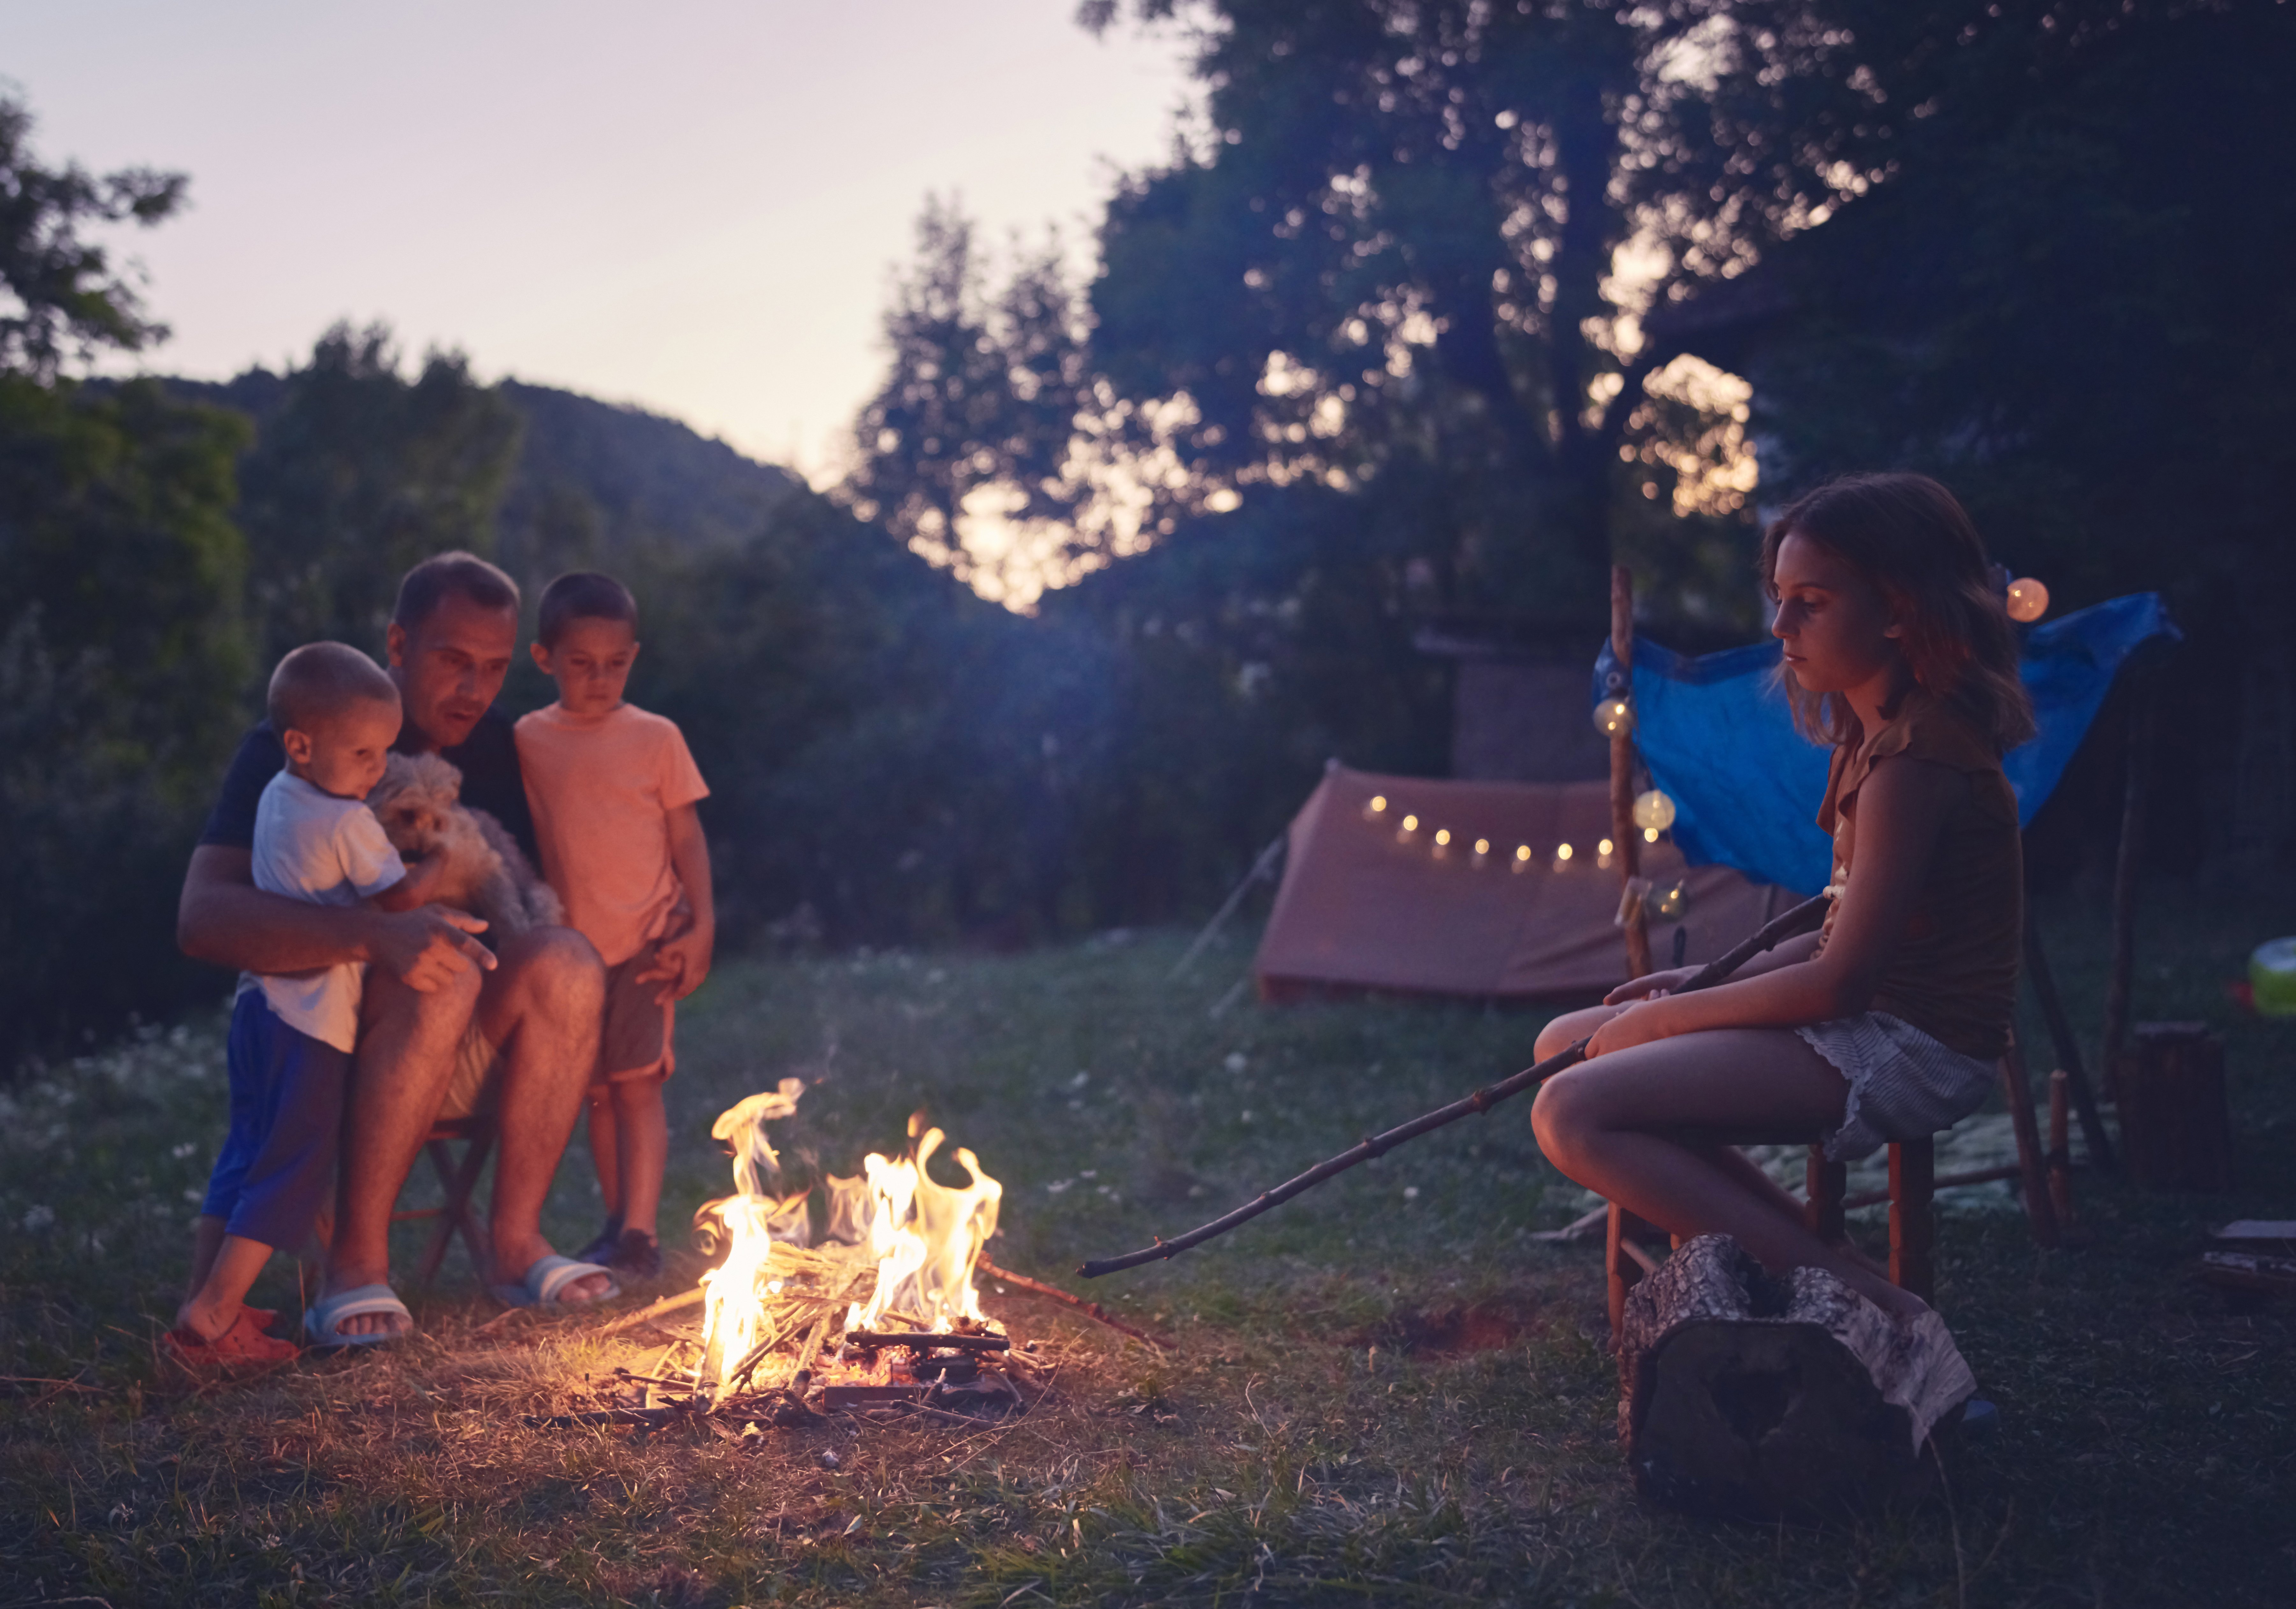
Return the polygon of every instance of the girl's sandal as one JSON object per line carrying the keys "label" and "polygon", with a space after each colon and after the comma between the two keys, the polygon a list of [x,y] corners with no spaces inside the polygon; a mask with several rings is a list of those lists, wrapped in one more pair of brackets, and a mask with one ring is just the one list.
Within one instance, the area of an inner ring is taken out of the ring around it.
{"label": "girl's sandal", "polygon": [[262,1334],[251,1311],[242,1309],[232,1326],[213,1339],[204,1339],[180,1326],[163,1334],[159,1344],[162,1356],[196,1375],[209,1376],[266,1368],[293,1360],[300,1355],[300,1349],[290,1342]]}

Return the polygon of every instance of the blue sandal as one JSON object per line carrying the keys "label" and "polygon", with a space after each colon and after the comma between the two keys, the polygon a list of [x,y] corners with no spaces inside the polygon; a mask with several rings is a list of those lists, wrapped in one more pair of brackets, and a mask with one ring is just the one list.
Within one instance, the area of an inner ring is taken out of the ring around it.
{"label": "blue sandal", "polygon": [[[397,1340],[414,1332],[412,1314],[386,1284],[372,1284],[320,1297],[305,1314],[304,1324],[312,1346],[324,1348],[345,1348],[371,1346]],[[338,1326],[346,1318],[375,1314],[394,1316],[404,1322],[397,1330],[345,1334]]]}
{"label": "blue sandal", "polygon": [[[620,1288],[606,1267],[552,1253],[531,1264],[520,1283],[490,1285],[490,1294],[508,1307],[546,1307],[565,1309],[595,1305],[620,1295]],[[601,1296],[586,1302],[562,1303],[557,1299],[567,1285],[586,1277],[605,1275],[610,1288]]]}

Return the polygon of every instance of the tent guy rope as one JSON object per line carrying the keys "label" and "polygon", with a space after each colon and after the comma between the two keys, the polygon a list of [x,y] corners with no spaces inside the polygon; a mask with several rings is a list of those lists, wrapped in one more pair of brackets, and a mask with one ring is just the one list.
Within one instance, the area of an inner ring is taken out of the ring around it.
{"label": "tent guy rope", "polygon": [[[1583,1039],[1556,1055],[1462,1099],[1374,1137],[1270,1190],[1229,1213],[1170,1241],[1158,1237],[1153,1246],[1118,1257],[1085,1261],[1078,1269],[1079,1277],[1091,1278],[1170,1258],[1234,1228],[1334,1176],[1409,1140],[1470,1115],[1481,1115],[1495,1104],[1537,1086],[1583,1059],[1587,1041]],[[1823,919],[1829,896],[1821,893],[1789,909],[1685,982],[1681,992],[1706,988],[1724,981],[1749,961],[1784,940],[1816,928]]]}

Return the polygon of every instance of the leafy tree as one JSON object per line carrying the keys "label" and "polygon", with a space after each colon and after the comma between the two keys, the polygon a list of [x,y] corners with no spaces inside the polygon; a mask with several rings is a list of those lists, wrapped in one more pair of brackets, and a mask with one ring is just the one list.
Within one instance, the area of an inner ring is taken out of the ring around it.
{"label": "leafy tree", "polygon": [[1009,276],[992,291],[973,225],[953,201],[930,198],[917,223],[917,259],[898,282],[883,327],[892,359],[887,381],[861,413],[857,428],[858,463],[842,492],[864,518],[880,520],[920,552],[970,579],[988,562],[966,547],[966,517],[986,515],[1021,527],[1073,520],[1084,494],[1070,462],[1086,384],[1079,307],[1065,275],[1057,237],[1035,250],[1016,247]]}
{"label": "leafy tree", "polygon": [[519,449],[521,415],[499,391],[473,381],[461,355],[433,352],[409,380],[383,325],[357,330],[340,324],[318,340],[308,365],[280,377],[258,370],[204,393],[248,412],[259,424],[256,444],[241,466],[238,517],[250,545],[250,603],[261,627],[264,663],[304,642],[332,637],[378,652],[398,579],[413,562],[454,546],[489,554],[496,546],[496,514]]}
{"label": "leafy tree", "polygon": [[165,1011],[212,982],[174,951],[173,891],[212,781],[229,749],[249,663],[240,608],[245,548],[228,514],[234,497],[233,461],[247,437],[232,415],[176,401],[151,381],[104,387],[61,376],[66,357],[138,348],[160,334],[80,228],[94,221],[158,221],[181,199],[181,178],[135,170],[102,179],[39,165],[27,145],[29,119],[19,103],[0,101],[0,299],[15,309],[0,321],[0,565],[11,580],[0,625],[0,1070],[78,1031],[110,1026],[129,1010]]}
{"label": "leafy tree", "polygon": [[[1835,472],[1882,464],[1930,470],[1956,488],[2007,561],[2046,579],[2062,608],[2133,590],[2163,590],[2189,634],[2166,694],[2180,718],[2163,724],[2157,850],[2185,868],[2209,850],[2296,851],[2296,571],[2284,532],[2284,446],[2296,427],[2296,315],[2277,257],[2259,243],[2296,234],[2296,204],[2282,173],[2296,127],[2283,87],[2296,72],[2296,16],[2285,5],[2016,1],[1911,6],[1840,0],[1833,4],[1738,7],[1739,48],[1717,54],[1707,100],[1742,146],[1785,117],[1826,135],[1797,150],[1772,145],[1780,176],[1842,163],[1874,180],[1743,278],[1679,308],[1677,338],[1753,378],[1766,481],[1781,497]],[[2087,812],[2109,839],[2116,804],[2102,789]]]}
{"label": "leafy tree", "polygon": [[161,222],[180,206],[187,187],[184,176],[137,168],[97,176],[75,165],[43,167],[29,149],[33,116],[20,101],[0,92],[0,277],[15,306],[0,313],[0,371],[53,380],[68,359],[108,351],[135,351],[166,337],[166,328],[146,318],[132,286],[114,268],[108,250],[85,238],[86,226],[129,221],[147,226]]}
{"label": "leafy tree", "polygon": [[[1192,469],[1194,496],[1309,480],[1357,489],[1410,464],[1433,471],[1446,500],[1421,549],[1444,603],[1544,615],[1596,616],[1609,563],[1621,551],[1707,538],[1713,520],[1737,523],[1747,488],[1717,483],[1677,511],[1686,461],[1737,420],[1698,403],[1671,347],[1640,328],[1641,312],[1742,268],[1808,201],[1754,205],[1767,176],[1711,157],[1719,126],[1675,65],[1726,7],[1561,0],[1138,1],[1132,14],[1149,23],[1183,17],[1198,29],[1197,78],[1207,87],[1201,137],[1168,167],[1132,178],[1111,203],[1093,300],[1095,359],[1126,404],[1136,444],[1165,446]],[[1101,0],[1082,8],[1087,27],[1111,27],[1121,7]],[[1634,503],[1661,503],[1669,520],[1656,526]]]}

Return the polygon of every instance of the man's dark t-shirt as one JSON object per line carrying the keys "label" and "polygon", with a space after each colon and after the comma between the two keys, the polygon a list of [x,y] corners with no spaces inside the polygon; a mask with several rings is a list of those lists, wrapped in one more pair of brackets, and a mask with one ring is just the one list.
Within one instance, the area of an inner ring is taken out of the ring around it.
{"label": "man's dark t-shirt", "polygon": [[[462,772],[461,802],[490,814],[512,834],[532,864],[539,864],[533,826],[517,754],[512,723],[496,710],[488,709],[463,744],[437,751]],[[199,839],[200,844],[251,849],[258,808],[263,790],[285,764],[284,748],[267,721],[248,733],[233,759],[214,808]],[[403,729],[399,746],[402,751],[412,733]]]}

